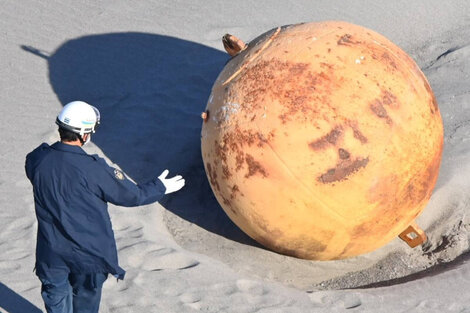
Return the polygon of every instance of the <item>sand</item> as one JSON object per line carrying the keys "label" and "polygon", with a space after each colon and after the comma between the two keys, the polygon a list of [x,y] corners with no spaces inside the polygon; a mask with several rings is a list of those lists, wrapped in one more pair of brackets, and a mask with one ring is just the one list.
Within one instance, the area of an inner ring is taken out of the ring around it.
{"label": "sand", "polygon": [[[188,185],[181,191],[168,196],[160,203],[137,208],[110,207],[121,266],[128,271],[125,281],[108,280],[105,284],[100,312],[341,312],[347,310],[355,312],[470,312],[470,294],[466,292],[470,279],[468,256],[470,221],[467,213],[469,204],[470,139],[470,5],[465,1],[316,1],[103,1],[23,1],[3,0],[0,11],[0,132],[0,209],[0,312],[44,312],[38,280],[33,272],[36,223],[31,185],[24,175],[24,156],[42,142],[54,143],[58,138],[54,120],[63,105],[72,100],[81,99],[96,105],[102,113],[103,123],[86,152],[98,153],[123,170],[135,181],[142,182],[159,175],[166,168],[185,177]],[[372,253],[341,261],[317,262],[296,259],[268,251],[246,236],[227,218],[212,194],[203,169],[200,154],[200,114],[204,109],[213,82],[229,57],[222,49],[221,35],[231,33],[248,42],[260,34],[279,25],[321,20],[343,20],[370,28],[388,37],[414,58],[429,80],[439,104],[445,129],[445,145],[439,178],[431,200],[417,221],[429,236],[429,242],[422,247],[411,249],[398,239]]]}

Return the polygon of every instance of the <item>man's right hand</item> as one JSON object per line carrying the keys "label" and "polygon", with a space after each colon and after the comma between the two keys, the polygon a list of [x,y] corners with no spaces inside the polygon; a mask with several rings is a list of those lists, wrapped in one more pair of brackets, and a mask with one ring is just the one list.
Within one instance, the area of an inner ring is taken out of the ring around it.
{"label": "man's right hand", "polygon": [[165,194],[167,194],[175,192],[179,190],[185,185],[185,181],[181,175],[178,175],[171,178],[166,178],[169,173],[169,170],[165,169],[162,173],[158,178],[164,185],[166,189]]}

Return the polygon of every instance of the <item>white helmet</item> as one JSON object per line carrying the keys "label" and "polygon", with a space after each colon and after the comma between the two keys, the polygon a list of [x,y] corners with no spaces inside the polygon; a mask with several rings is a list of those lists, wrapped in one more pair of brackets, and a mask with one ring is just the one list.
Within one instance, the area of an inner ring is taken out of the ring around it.
{"label": "white helmet", "polygon": [[56,119],[56,124],[60,127],[68,130],[81,135],[82,136],[87,133],[94,133],[100,122],[100,114],[97,108],[94,107],[85,102],[81,101],[74,101],[65,105],[61,112],[59,114]]}

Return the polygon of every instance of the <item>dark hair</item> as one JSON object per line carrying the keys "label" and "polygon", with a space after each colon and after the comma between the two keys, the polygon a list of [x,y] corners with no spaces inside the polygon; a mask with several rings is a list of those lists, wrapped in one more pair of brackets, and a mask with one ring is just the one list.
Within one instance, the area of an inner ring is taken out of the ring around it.
{"label": "dark hair", "polygon": [[69,130],[59,127],[58,129],[61,141],[64,141],[69,142],[79,140],[81,141],[81,139],[80,135]]}

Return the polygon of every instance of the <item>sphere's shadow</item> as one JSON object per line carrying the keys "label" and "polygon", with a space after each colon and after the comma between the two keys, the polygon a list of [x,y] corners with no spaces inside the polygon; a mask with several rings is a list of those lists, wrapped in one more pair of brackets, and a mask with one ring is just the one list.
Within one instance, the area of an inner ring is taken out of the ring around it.
{"label": "sphere's shadow", "polygon": [[200,149],[201,113],[205,108],[213,83],[229,57],[226,53],[197,43],[166,36],[142,33],[114,33],[86,36],[65,42],[48,58],[29,46],[23,48],[48,59],[50,82],[62,105],[74,100],[82,100],[94,105],[101,111],[102,121],[99,129],[92,139],[108,157],[137,182],[144,182],[157,176],[167,167],[171,175],[180,174],[186,178],[186,187],[178,193],[166,196],[161,202],[166,208],[182,218],[207,230],[233,240],[252,245],[257,245],[229,220],[215,199],[208,183],[203,166]]}

